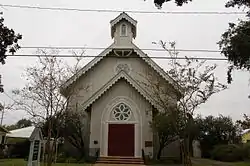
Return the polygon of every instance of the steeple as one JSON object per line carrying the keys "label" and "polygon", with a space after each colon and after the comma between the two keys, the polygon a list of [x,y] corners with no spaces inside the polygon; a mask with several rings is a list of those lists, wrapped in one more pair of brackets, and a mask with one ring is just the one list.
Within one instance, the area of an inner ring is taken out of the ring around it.
{"label": "steeple", "polygon": [[134,37],[135,39],[136,35],[136,29],[137,21],[132,18],[127,14],[124,12],[121,13],[121,14],[114,19],[110,21],[111,27],[111,36],[114,40],[114,43],[118,46],[127,46],[131,44]]}

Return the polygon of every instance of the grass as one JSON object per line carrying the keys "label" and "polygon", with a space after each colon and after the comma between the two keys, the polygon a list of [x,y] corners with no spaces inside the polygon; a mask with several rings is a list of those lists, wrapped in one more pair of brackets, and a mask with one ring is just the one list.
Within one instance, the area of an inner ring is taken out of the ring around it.
{"label": "grass", "polygon": [[[230,163],[222,162],[206,159],[193,159],[193,166],[250,166],[250,162],[238,162]],[[0,159],[0,166],[27,166],[27,161],[26,161],[22,159]],[[56,163],[58,164],[53,164],[53,166],[91,166],[91,164],[87,164],[65,163]],[[181,165],[163,164],[154,164],[157,166],[181,166]],[[39,165],[42,166],[43,166],[43,164]]]}
{"label": "grass", "polygon": [[[26,161],[23,159],[0,159],[0,166],[27,166],[27,161]],[[69,163],[56,163],[58,164],[53,164],[53,166],[91,166],[88,164],[81,164],[71,163],[73,164]],[[43,166],[42,162],[40,165],[41,166]]]}
{"label": "grass", "polygon": [[223,162],[217,161],[206,159],[194,159],[192,160],[194,165],[195,166],[250,166],[250,162]]}
{"label": "grass", "polygon": [[[192,159],[193,166],[250,166],[250,162],[232,162],[230,163],[217,161],[206,159]],[[176,164],[166,163],[164,164],[156,163],[151,165],[160,166],[183,166],[180,164]]]}

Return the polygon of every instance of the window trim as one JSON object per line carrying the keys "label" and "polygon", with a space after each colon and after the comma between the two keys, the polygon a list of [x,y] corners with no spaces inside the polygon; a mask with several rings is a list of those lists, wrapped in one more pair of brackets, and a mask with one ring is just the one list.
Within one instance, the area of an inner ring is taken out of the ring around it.
{"label": "window trim", "polygon": [[[130,107],[126,104],[122,102],[118,104],[113,108],[112,112],[113,116],[113,117],[115,121],[128,121],[130,120],[132,115],[132,111]],[[121,107],[121,106],[123,106],[122,110]],[[125,109],[127,110],[125,113]]]}
{"label": "window trim", "polygon": [[[121,23],[120,30],[120,36],[127,36],[127,25],[123,23],[122,25]],[[125,34],[123,34],[123,27],[125,27]]]}

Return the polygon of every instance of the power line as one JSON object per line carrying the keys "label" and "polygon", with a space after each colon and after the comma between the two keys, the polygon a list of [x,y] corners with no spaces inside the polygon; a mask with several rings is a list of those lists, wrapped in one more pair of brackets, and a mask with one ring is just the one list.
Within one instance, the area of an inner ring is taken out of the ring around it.
{"label": "power line", "polygon": [[86,9],[72,8],[54,7],[42,7],[38,6],[22,5],[3,4],[0,4],[0,6],[4,7],[13,8],[33,9],[40,10],[44,10],[61,11],[65,11],[84,12],[97,12],[104,13],[102,12],[111,13],[119,13],[124,12],[131,13],[150,14],[180,14],[180,15],[184,14],[188,14],[195,15],[193,14],[206,15],[229,15],[227,14],[236,15],[242,15],[247,13],[245,12],[233,12],[215,11],[189,11],[191,12],[185,11],[151,11],[133,10],[122,10],[104,9]]}
{"label": "power line", "polygon": [[[96,47],[77,47],[65,46],[67,47],[61,46],[23,46],[25,47],[21,47],[21,49],[60,49],[64,50],[71,49],[77,49],[94,50],[98,50],[111,49],[115,49],[117,48],[112,48]],[[218,50],[200,49],[173,49],[175,50],[171,49],[167,49],[170,51],[187,52],[209,52],[213,53],[220,52],[218,53],[222,52]],[[142,49],[138,48],[138,49],[136,48],[132,48],[135,50],[153,51],[166,51],[165,49],[149,48],[140,48]]]}
{"label": "power line", "polygon": [[[14,97],[12,97],[5,92],[2,93],[6,95],[4,96],[6,96],[10,99],[15,103],[19,103],[14,99],[12,98]],[[1,119],[1,125],[3,123],[4,115],[3,114],[7,113],[5,111],[2,115]],[[14,116],[15,119],[21,119],[19,118],[18,118]],[[13,119],[13,115],[9,114],[7,115],[11,115]],[[11,109],[9,108],[7,107],[7,109]]]}
{"label": "power line", "polygon": [[[3,121],[5,117],[4,113],[5,114],[6,114],[5,110],[5,106],[3,109],[3,111],[1,116],[1,120],[0,124],[2,125]],[[19,103],[18,102],[5,92],[2,93],[4,94],[15,103]],[[10,115],[12,119],[13,118],[17,120],[20,120],[20,117],[17,117],[12,114],[8,114],[9,117]]]}
{"label": "power line", "polygon": [[[167,59],[165,60],[177,59],[184,60],[188,58],[189,59],[205,60],[218,61],[225,61],[229,60],[225,58],[221,58],[205,57],[178,57],[174,58],[170,57],[162,57],[158,56],[148,57],[129,56],[130,57],[116,56],[109,55],[107,56],[99,56],[98,57],[115,58],[142,58],[159,59]],[[70,58],[74,58],[78,56],[70,55],[66,55],[68,54],[62,55],[51,55],[53,54],[47,55],[42,55],[26,54],[18,54],[14,55],[10,54],[12,55],[8,55],[6,56],[13,57],[53,57]],[[98,56],[96,56],[80,56],[78,57],[87,58],[93,58]]]}
{"label": "power line", "polygon": [[13,102],[18,103],[18,102],[5,92],[2,93],[5,94],[8,98],[12,100]]}

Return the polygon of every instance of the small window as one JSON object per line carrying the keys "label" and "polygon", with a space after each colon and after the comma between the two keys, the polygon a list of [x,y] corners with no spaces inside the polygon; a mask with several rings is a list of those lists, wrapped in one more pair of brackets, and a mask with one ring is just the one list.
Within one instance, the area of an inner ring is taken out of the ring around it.
{"label": "small window", "polygon": [[127,28],[125,24],[122,24],[121,27],[121,36],[127,36]]}

